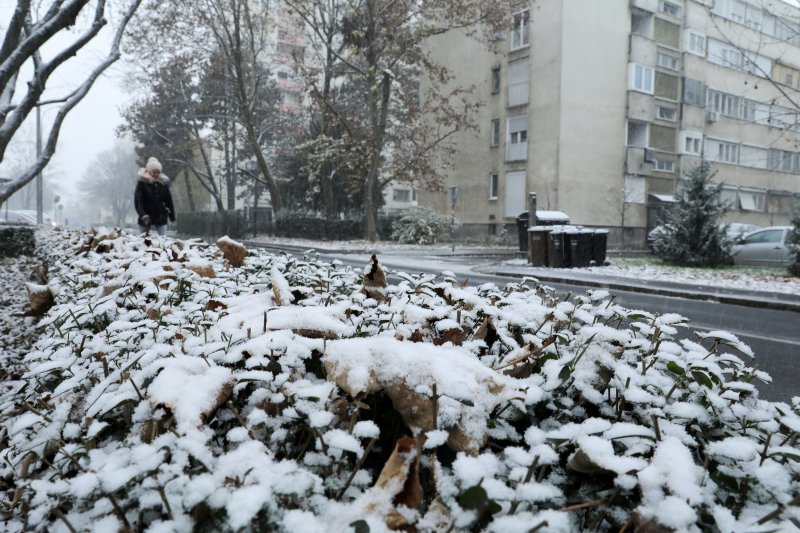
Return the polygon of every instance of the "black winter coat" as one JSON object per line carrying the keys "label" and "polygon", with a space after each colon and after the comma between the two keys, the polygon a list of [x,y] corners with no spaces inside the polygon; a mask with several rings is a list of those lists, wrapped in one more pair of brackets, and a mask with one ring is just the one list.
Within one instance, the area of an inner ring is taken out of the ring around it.
{"label": "black winter coat", "polygon": [[[138,223],[142,225],[161,226],[167,223],[168,219],[173,222],[175,221],[175,214],[171,194],[168,187],[164,181],[160,180],[155,180],[148,177],[140,177],[137,183],[134,200],[135,208],[138,215]],[[150,219],[146,225],[141,218],[145,215],[149,215]]]}

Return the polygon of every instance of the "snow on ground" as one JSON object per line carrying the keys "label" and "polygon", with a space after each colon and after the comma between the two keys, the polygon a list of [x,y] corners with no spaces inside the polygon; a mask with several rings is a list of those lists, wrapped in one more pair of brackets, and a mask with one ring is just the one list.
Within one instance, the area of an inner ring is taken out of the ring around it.
{"label": "snow on ground", "polygon": [[[652,264],[655,260],[609,258],[610,266],[567,269],[558,269],[571,274],[579,275],[583,273],[624,278],[628,278],[633,282],[644,279],[651,281],[661,281],[720,287],[753,291],[800,295],[800,278],[789,276],[785,269],[772,269],[768,268],[754,269],[735,267],[708,269]],[[502,264],[518,268],[529,266],[525,259],[514,259],[502,262]],[[536,276],[537,268],[530,267],[530,275]],[[548,269],[549,274],[554,271]]]}
{"label": "snow on ground", "polygon": [[[628,278],[632,281],[643,279],[756,291],[800,295],[800,278],[789,276],[785,269],[767,268],[730,267],[715,269],[681,267],[659,264],[655,257],[639,258],[628,258],[608,257],[609,266],[562,270],[578,275],[583,273],[624,278]],[[447,243],[425,246],[387,242],[371,242],[362,240],[348,241],[324,241],[284,238],[260,235],[251,241],[281,245],[301,246],[308,249],[379,253],[409,252],[419,256],[448,254],[451,250],[451,245]],[[501,253],[508,254],[517,249],[513,247],[472,244],[468,245],[458,243],[456,249],[461,252],[479,248],[483,254],[488,249],[494,249]],[[518,268],[529,267],[527,260],[520,258],[503,261],[503,265]],[[535,276],[537,269],[530,267],[528,274]]]}
{"label": "snow on ground", "polygon": [[568,302],[547,287],[516,283],[462,287],[446,276],[408,276],[397,285],[382,286],[378,267],[362,272],[309,257],[293,257],[252,250],[241,267],[231,267],[214,247],[199,241],[158,240],[127,235],[68,232],[41,236],[40,252],[49,269],[48,286],[58,288],[54,306],[38,324],[38,340],[25,356],[24,386],[3,393],[0,409],[0,530],[289,531],[554,531],[642,529],[749,531],[790,530],[800,519],[796,496],[800,491],[800,397],[789,404],[761,400],[751,381],[770,377],[752,367],[751,350],[730,333],[715,330],[698,342],[674,340],[687,319],[675,314],[659,316],[615,305],[607,291],[593,290]]}

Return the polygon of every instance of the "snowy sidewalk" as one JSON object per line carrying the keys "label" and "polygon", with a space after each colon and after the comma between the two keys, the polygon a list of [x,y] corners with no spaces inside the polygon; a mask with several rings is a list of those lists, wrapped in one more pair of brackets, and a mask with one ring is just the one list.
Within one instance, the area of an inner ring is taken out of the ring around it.
{"label": "snowy sidewalk", "polygon": [[[692,283],[685,279],[678,281],[672,281],[644,276],[638,277],[605,274],[596,272],[603,267],[596,267],[592,269],[559,269],[534,267],[524,264],[517,265],[512,262],[501,263],[474,268],[480,272],[517,278],[525,276],[531,276],[543,282],[570,284],[576,284],[614,290],[622,290],[650,294],[716,302],[727,304],[800,312],[800,295],[788,292],[794,288],[794,284],[785,291],[767,291],[728,287],[706,283]],[[781,284],[775,283],[776,289]]]}
{"label": "snowy sidewalk", "polygon": [[635,267],[615,265],[611,257],[612,266],[575,269],[560,269],[532,267],[523,259],[514,259],[519,253],[515,247],[469,247],[458,245],[453,253],[449,245],[419,246],[380,242],[374,243],[363,241],[318,241],[261,237],[254,240],[260,245],[275,246],[300,252],[311,249],[324,254],[369,254],[414,256],[432,258],[457,257],[509,257],[506,261],[472,267],[476,272],[518,278],[530,276],[544,282],[581,285],[601,288],[716,302],[753,307],[800,312],[800,278],[760,276],[721,270],[646,266]]}

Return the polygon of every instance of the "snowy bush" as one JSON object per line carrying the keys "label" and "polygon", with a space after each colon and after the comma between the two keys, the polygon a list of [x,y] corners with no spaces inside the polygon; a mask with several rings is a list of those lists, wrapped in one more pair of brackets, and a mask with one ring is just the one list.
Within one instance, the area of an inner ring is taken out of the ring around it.
{"label": "snowy bush", "polygon": [[32,256],[34,254],[36,242],[34,228],[26,226],[10,226],[0,225],[0,257],[16,257],[22,255]]}
{"label": "snowy bush", "polygon": [[436,243],[447,238],[450,226],[450,217],[442,215],[427,207],[415,209],[402,216],[394,222],[392,231],[391,239],[402,243],[427,245]]}
{"label": "snowy bush", "polygon": [[720,331],[704,333],[695,341],[677,339],[684,317],[624,309],[599,289],[567,301],[533,279],[504,286],[463,287],[452,276],[401,276],[402,283],[387,287],[377,260],[363,274],[307,255],[300,259],[251,250],[242,267],[233,269],[201,241],[161,241],[125,235],[61,233],[44,246],[57,302],[40,324],[41,338],[26,358],[27,373],[2,400],[2,450],[5,530],[294,531],[478,531],[675,530],[764,531],[789,530],[797,524],[800,487],[800,398],[789,404],[761,400],[752,380],[770,378],[744,361],[754,354],[732,334]]}
{"label": "snowy bush", "polygon": [[679,265],[713,267],[731,263],[731,244],[725,237],[725,227],[719,224],[721,218],[727,208],[721,199],[722,184],[715,184],[711,181],[714,174],[708,161],[702,161],[689,171],[676,196],[676,202],[668,212],[662,226],[665,230],[655,235],[654,249],[659,256],[667,262]]}

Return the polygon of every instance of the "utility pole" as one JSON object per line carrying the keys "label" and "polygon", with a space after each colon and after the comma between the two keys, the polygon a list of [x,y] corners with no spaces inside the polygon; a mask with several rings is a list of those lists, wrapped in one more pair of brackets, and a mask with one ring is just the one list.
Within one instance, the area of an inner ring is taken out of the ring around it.
{"label": "utility pole", "polygon": [[[36,174],[36,191],[37,213],[37,225],[43,225],[43,178],[41,170]],[[42,152],[41,116],[41,105],[36,105],[36,154],[37,162],[40,160]]]}

